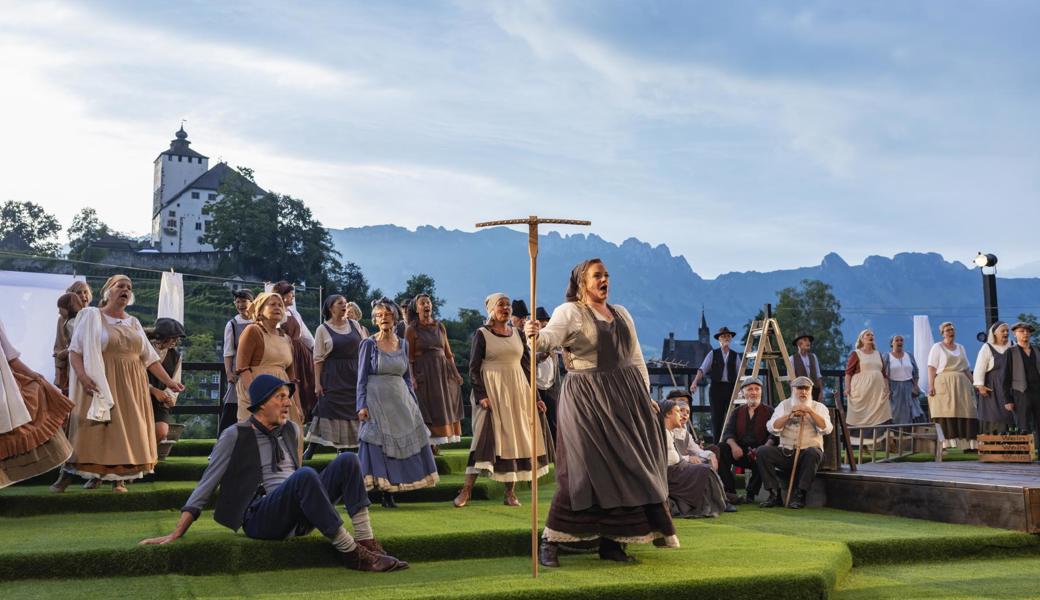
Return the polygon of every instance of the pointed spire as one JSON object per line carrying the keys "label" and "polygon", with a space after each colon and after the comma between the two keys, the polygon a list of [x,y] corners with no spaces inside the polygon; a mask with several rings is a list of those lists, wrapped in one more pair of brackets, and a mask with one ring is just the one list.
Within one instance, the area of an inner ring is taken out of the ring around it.
{"label": "pointed spire", "polygon": [[708,327],[706,321],[704,309],[703,305],[702,304],[701,315],[701,321],[700,328],[703,329],[708,330]]}

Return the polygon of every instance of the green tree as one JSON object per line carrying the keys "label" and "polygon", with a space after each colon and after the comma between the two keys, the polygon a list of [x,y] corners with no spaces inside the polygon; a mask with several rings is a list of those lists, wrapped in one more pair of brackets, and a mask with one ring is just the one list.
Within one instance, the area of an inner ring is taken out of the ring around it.
{"label": "green tree", "polygon": [[0,208],[0,246],[20,250],[26,250],[34,254],[49,256],[56,256],[60,249],[57,237],[62,228],[57,219],[33,202],[6,201]]}
{"label": "green tree", "polygon": [[[840,313],[841,305],[834,295],[831,286],[821,281],[805,279],[801,281],[798,288],[788,287],[778,291],[774,314],[778,322],[785,341],[790,344],[796,336],[803,332],[811,334],[814,338],[813,352],[817,354],[822,368],[841,368],[849,351],[841,330],[843,319]],[[764,318],[764,313],[760,310],[755,320]],[[745,333],[750,327],[750,322],[745,325]],[[794,352],[796,348],[790,347],[788,352]]]}
{"label": "green tree", "polygon": [[216,345],[214,335],[212,332],[207,331],[190,335],[186,338],[183,357],[183,362],[218,362],[219,359],[215,350]]}
{"label": "green tree", "polygon": [[322,284],[327,290],[326,294],[339,294],[359,304],[364,312],[373,299],[382,297],[382,291],[378,288],[372,288],[358,265],[352,262],[348,262],[326,274],[326,282]]}
{"label": "green tree", "polygon": [[[1022,313],[1018,315],[1017,320],[1031,325],[1033,329],[1033,332],[1031,336],[1031,340],[1033,344],[1040,344],[1040,323],[1038,320],[1037,316],[1031,313]],[[1012,334],[1009,339],[1010,343],[1015,343],[1015,339]]]}
{"label": "green tree", "polygon": [[399,304],[405,300],[410,300],[421,293],[429,294],[433,305],[433,316],[436,318],[439,314],[440,307],[444,305],[444,300],[439,298],[436,293],[436,285],[434,279],[430,276],[423,273],[413,275],[407,281],[404,290],[396,295],[396,300]]}
{"label": "green tree", "polygon": [[70,249],[68,256],[74,260],[90,260],[94,257],[89,256],[88,250],[90,245],[109,235],[113,234],[112,230],[100,220],[95,209],[88,207],[82,209],[73,219],[68,229]]}

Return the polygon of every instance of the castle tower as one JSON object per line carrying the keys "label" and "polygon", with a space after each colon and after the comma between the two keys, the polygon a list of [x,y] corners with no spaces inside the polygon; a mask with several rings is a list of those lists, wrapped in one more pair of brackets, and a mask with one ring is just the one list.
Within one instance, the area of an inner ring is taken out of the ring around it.
{"label": "castle tower", "polygon": [[189,185],[208,171],[208,158],[191,149],[187,134],[182,125],[175,135],[175,139],[170,142],[169,149],[159,154],[154,161],[153,186],[153,204],[152,243],[158,247],[163,237],[162,229],[164,225],[162,212],[165,206]]}

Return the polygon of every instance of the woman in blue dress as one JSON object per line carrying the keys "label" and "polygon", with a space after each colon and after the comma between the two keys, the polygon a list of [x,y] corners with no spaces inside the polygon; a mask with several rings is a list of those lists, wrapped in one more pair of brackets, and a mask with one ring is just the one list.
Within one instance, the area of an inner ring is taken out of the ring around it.
{"label": "woman in blue dress", "polygon": [[391,301],[384,299],[377,302],[372,310],[372,321],[379,331],[360,344],[357,395],[358,417],[361,421],[359,456],[368,489],[378,489],[383,492],[382,505],[388,508],[397,507],[392,493],[437,485],[439,476],[430,444],[429,432],[425,426],[411,382],[407,343],[395,334],[396,308]]}

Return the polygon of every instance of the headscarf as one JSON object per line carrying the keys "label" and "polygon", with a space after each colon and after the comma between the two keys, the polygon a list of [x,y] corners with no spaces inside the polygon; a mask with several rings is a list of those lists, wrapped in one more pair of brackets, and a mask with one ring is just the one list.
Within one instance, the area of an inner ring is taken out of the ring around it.
{"label": "headscarf", "polygon": [[581,298],[581,291],[584,285],[584,275],[590,265],[603,263],[599,258],[591,258],[577,264],[572,270],[565,295],[565,302],[578,302]]}
{"label": "headscarf", "polygon": [[[863,346],[863,340],[864,336],[868,333],[873,333],[872,329],[864,329],[857,335],[856,341],[855,348],[860,350]],[[875,337],[875,343],[874,341],[875,350],[877,349],[876,336]]]}
{"label": "headscarf", "polygon": [[346,300],[345,297],[339,294],[333,294],[326,297],[323,303],[322,310],[322,316],[323,320],[327,321],[332,319],[331,309],[333,305],[338,299],[342,299]]}
{"label": "headscarf", "polygon": [[495,292],[487,296],[485,300],[485,306],[487,314],[486,323],[491,323],[493,319],[492,317],[495,309],[500,300],[503,299],[509,300],[509,297],[503,293],[499,292]]}
{"label": "headscarf", "polygon": [[[132,283],[132,280],[127,276],[123,274],[117,274],[112,276],[106,281],[101,290],[101,299],[99,303],[99,307],[102,307],[106,305],[108,301],[107,296],[109,290],[119,282],[124,280]],[[132,291],[128,305],[132,305],[136,301]]]}
{"label": "headscarf", "polygon": [[262,311],[262,308],[269,299],[276,296],[281,300],[281,295],[274,292],[262,292],[250,303],[249,310],[249,316],[254,322],[258,322]]}
{"label": "headscarf", "polygon": [[[994,346],[998,346],[996,341],[995,334],[997,330],[1000,326],[1006,326],[1007,323],[998,320],[989,328],[986,342]],[[1010,343],[1010,335],[1008,341]]]}

